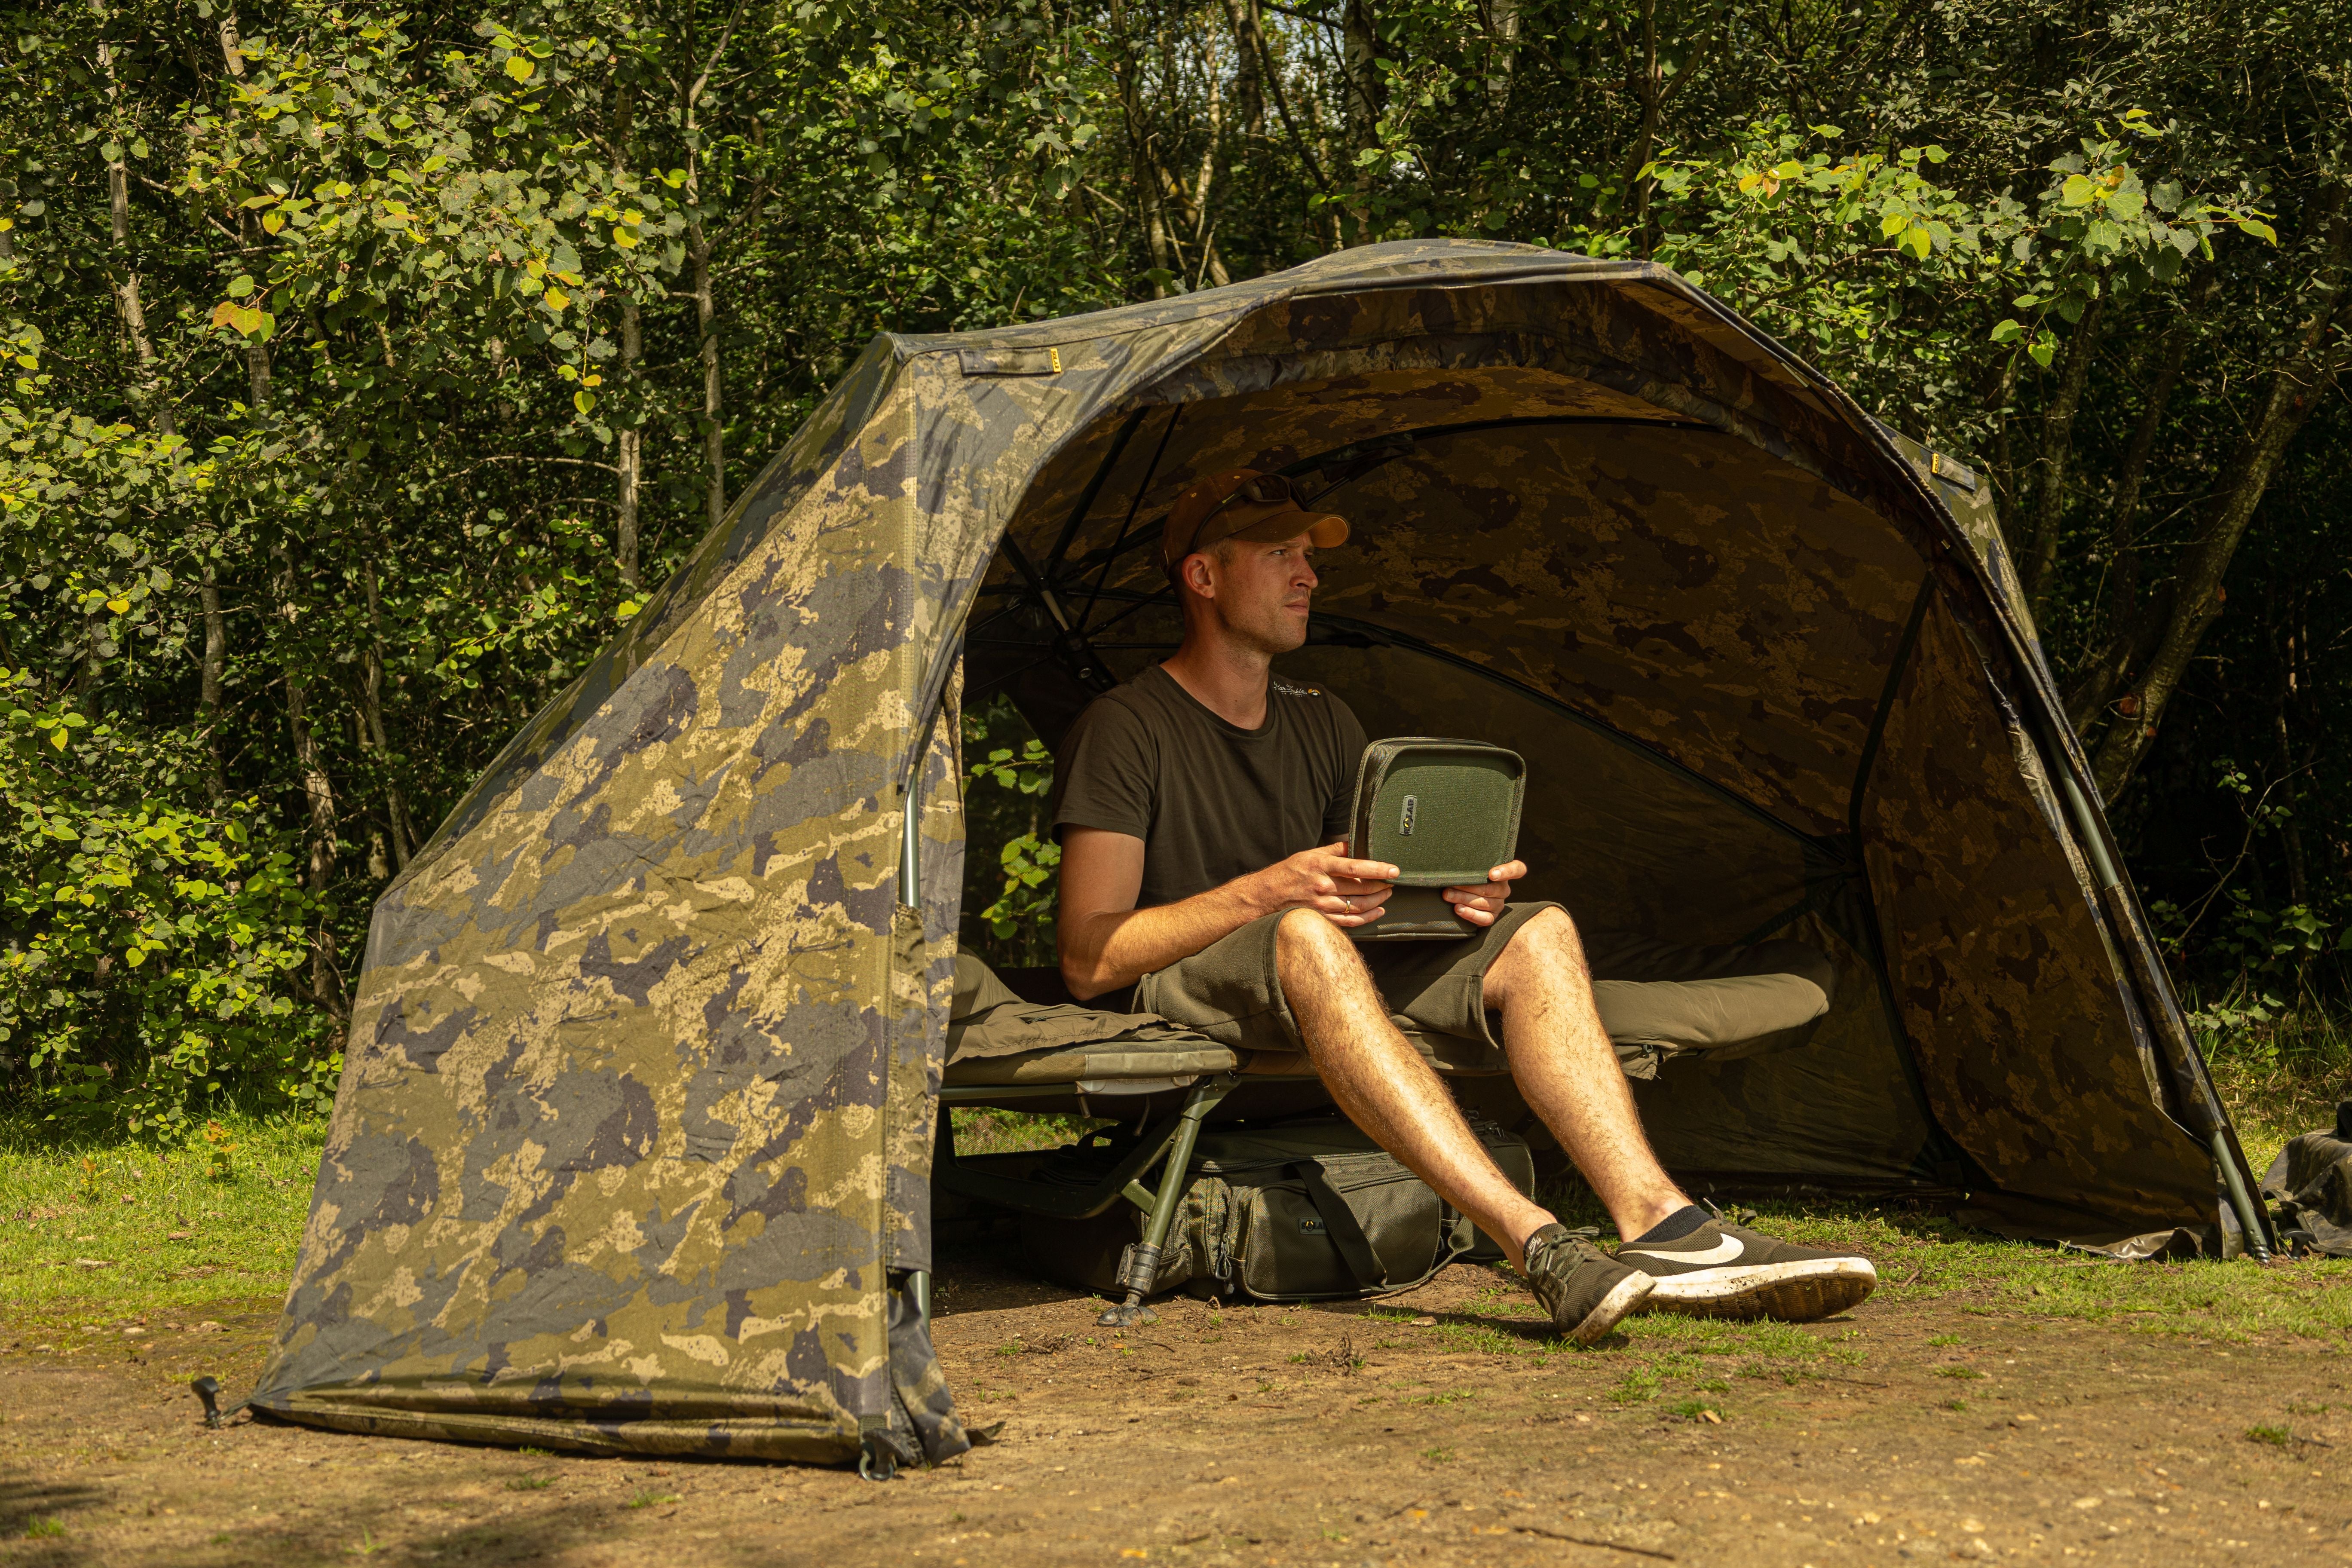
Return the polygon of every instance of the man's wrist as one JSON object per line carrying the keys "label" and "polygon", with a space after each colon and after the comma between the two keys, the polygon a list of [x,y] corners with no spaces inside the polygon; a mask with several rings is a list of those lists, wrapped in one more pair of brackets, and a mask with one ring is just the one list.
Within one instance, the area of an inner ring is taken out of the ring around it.
{"label": "man's wrist", "polygon": [[1240,923],[1246,924],[1267,914],[1276,912],[1279,907],[1268,889],[1266,872],[1246,873],[1226,885],[1226,890],[1239,904],[1238,913],[1244,917]]}

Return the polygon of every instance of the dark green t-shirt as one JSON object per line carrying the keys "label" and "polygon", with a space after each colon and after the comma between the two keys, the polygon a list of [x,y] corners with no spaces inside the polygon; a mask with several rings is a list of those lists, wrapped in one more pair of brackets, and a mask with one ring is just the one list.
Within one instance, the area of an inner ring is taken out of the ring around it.
{"label": "dark green t-shirt", "polygon": [[1055,758],[1055,786],[1049,808],[1055,837],[1071,826],[1125,833],[1145,841],[1146,859],[1139,908],[1173,902],[1263,868],[1302,850],[1344,838],[1366,732],[1348,707],[1326,689],[1275,678],[1270,684],[1265,721],[1255,731],[1233,725],[1199,702],[1156,664],[1134,679],[1090,703],[1070,731]]}

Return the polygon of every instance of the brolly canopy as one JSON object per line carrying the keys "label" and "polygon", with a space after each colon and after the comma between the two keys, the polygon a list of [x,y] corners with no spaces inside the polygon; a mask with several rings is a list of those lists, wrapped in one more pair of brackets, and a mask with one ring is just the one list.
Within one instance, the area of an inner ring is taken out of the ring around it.
{"label": "brolly canopy", "polygon": [[[2012,1230],[2095,1240],[2217,1222],[2211,1139],[2240,1162],[2107,838],[1974,476],[1893,435],[1763,334],[1661,268],[1456,240],[1368,247],[1230,289],[982,334],[880,338],[690,560],[579,680],[520,734],[377,905],[314,1209],[260,1408],[344,1428],[642,1450],[839,1460],[877,1440],[939,1458],[964,1444],[922,1326],[893,1277],[930,1267],[929,1165],[958,914],[962,824],[951,710],[959,680],[1009,686],[1050,732],[1089,663],[1132,668],[1174,637],[1155,552],[1164,510],[1194,478],[1241,466],[1308,477],[1357,532],[1320,559],[1316,638],[1283,668],[1348,698],[1373,733],[1474,734],[1528,756],[1527,894],[1560,899],[1582,922],[1697,944],[1794,932],[1829,952],[1848,983],[1811,1045],[1640,1085],[1643,1118],[1670,1169],[1727,1185],[1783,1183],[1961,1198]],[[920,889],[901,885],[908,800],[921,801]]]}

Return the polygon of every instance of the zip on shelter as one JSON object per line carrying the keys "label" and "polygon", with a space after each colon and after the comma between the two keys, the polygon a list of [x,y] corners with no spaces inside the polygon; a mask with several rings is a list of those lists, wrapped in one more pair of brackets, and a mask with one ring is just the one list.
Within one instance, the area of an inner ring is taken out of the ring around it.
{"label": "zip on shelter", "polygon": [[2135,1254],[2186,1241],[2221,1254],[2265,1245],[2250,1177],[2120,864],[1975,476],[1898,436],[1729,309],[1662,268],[1512,245],[1419,240],[1353,249],[1251,282],[1073,319],[945,337],[880,336],[711,535],[580,679],[520,732],[375,907],[331,1128],[283,1322],[253,1405],[273,1416],[351,1430],[616,1451],[812,1460],[950,1456],[966,1445],[918,1301],[931,1259],[931,1156],[953,979],[962,848],[956,710],[966,691],[1006,688],[1050,738],[1108,668],[1133,670],[1175,637],[1155,553],[1165,510],[1199,476],[1241,467],[1301,477],[1355,524],[1351,542],[1319,558],[1314,638],[1277,672],[1329,685],[1379,733],[1475,736],[1527,757],[1522,896],[1560,900],[1580,920],[1693,945],[1799,935],[1838,966],[1835,1005],[1801,1047],[1721,1061],[1666,1060],[1634,1086],[1645,1126],[1670,1172],[1720,1192],[1796,1187],[1945,1202],[1981,1225]]}

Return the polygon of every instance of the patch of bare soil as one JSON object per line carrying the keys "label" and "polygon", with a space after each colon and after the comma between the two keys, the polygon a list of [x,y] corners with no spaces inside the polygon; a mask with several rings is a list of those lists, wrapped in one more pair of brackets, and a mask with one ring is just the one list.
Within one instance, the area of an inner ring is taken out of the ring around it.
{"label": "patch of bare soil", "polygon": [[2352,1431],[2343,1355],[2309,1341],[2233,1346],[1995,1311],[1962,1292],[1920,1301],[1892,1287],[1850,1317],[1793,1331],[1838,1348],[1813,1357],[1794,1339],[1734,1367],[1704,1402],[1654,1397],[1642,1338],[1573,1353],[1536,1338],[1502,1275],[1465,1266],[1378,1307],[1230,1308],[1166,1301],[1158,1325],[1118,1337],[1093,1327],[1097,1302],[980,1263],[942,1277],[936,1336],[970,1420],[1005,1423],[998,1441],[939,1469],[875,1485],[845,1471],[708,1463],[587,1459],[337,1435],[257,1423],[206,1432],[186,1381],[209,1369],[239,1395],[257,1373],[273,1311],[214,1307],[220,1331],[160,1331],[104,1360],[12,1351],[0,1362],[0,1563],[295,1564],[368,1558],[438,1563],[977,1565],[1171,1562],[1207,1564],[1885,1564],[1995,1561],[2279,1564],[2352,1557],[2352,1514],[2339,1485]]}

